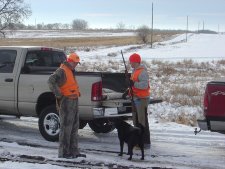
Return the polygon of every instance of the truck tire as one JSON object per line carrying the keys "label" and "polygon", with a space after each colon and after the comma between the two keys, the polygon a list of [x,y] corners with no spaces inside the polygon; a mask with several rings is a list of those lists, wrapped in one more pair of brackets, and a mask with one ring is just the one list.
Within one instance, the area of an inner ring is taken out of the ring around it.
{"label": "truck tire", "polygon": [[[41,134],[46,140],[54,142],[59,140],[60,123],[59,116],[55,105],[51,105],[43,109],[43,110],[40,115],[38,125],[39,123],[39,130]],[[79,123],[79,129],[83,129],[87,124],[87,121],[85,121],[81,120]]]}
{"label": "truck tire", "polygon": [[51,105],[49,106],[48,106],[44,109],[43,110],[40,115],[38,123],[39,125],[39,130],[41,134],[46,140],[51,141],[53,142],[58,141],[59,136],[60,126],[59,116],[55,105]]}
{"label": "truck tire", "polygon": [[97,119],[99,120],[95,120],[91,121],[88,123],[90,127],[94,132],[99,133],[107,133],[113,131],[115,128],[114,123],[106,119]]}
{"label": "truck tire", "polygon": [[83,129],[87,124],[87,121],[81,120],[79,122],[79,129]]}

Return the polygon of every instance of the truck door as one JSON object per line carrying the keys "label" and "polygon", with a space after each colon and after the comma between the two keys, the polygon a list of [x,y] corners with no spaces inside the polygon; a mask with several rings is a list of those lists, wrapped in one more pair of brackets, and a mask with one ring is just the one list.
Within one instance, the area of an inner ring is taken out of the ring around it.
{"label": "truck door", "polygon": [[225,118],[225,108],[224,104],[225,98],[225,83],[216,83],[218,84],[214,84],[208,85],[208,92],[210,93],[209,100],[209,105],[208,110],[209,108],[207,115],[208,116],[212,117]]}
{"label": "truck door", "polygon": [[[66,58],[65,54],[61,51],[55,51],[50,48],[29,48],[27,54],[26,52],[26,57],[24,63],[20,76],[18,84],[18,99],[19,97],[18,106],[19,112],[23,115],[37,115],[36,108],[38,100],[38,99],[42,94],[46,93],[50,93],[50,91],[47,82],[50,72],[54,72],[60,65],[65,59]],[[43,106],[47,106],[47,104],[45,105],[41,105]]]}
{"label": "truck door", "polygon": [[0,114],[15,114],[16,116],[16,100],[15,94],[16,84],[16,73],[18,68],[19,56],[17,59],[17,57],[20,52],[15,49],[13,49],[1,48],[0,51]]}

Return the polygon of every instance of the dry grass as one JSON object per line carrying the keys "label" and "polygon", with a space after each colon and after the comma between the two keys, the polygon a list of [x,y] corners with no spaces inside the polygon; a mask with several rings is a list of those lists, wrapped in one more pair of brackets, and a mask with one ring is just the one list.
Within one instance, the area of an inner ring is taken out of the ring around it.
{"label": "dry grass", "polygon": [[225,65],[225,60],[221,60],[217,62],[220,64]]}
{"label": "dry grass", "polygon": [[118,45],[122,45],[135,44],[139,43],[136,38],[137,37],[85,37],[83,38],[44,38],[24,39],[1,39],[0,41],[0,45],[2,46],[6,45],[7,46],[21,46],[19,45],[26,46],[48,46],[60,48],[71,47],[91,46],[99,46]]}
{"label": "dry grass", "polygon": [[198,96],[199,96],[199,89],[197,89],[197,88],[193,86],[192,88],[183,86],[174,86],[171,90],[171,94],[174,95],[185,95],[189,97]]}
{"label": "dry grass", "polygon": [[[178,118],[174,119],[174,122],[181,124],[184,124],[190,126],[196,126],[196,122],[197,122],[196,116],[194,116],[194,115],[190,117],[191,116],[187,116],[185,112],[180,112],[182,113],[178,116],[176,117]],[[189,114],[188,111],[187,114]]]}
{"label": "dry grass", "polygon": [[170,75],[177,73],[177,70],[173,67],[172,67],[170,65],[162,67],[162,74],[167,75],[167,76]]}
{"label": "dry grass", "polygon": [[206,84],[207,82],[224,76],[225,72],[225,66],[223,60],[212,62],[205,62],[199,63],[192,60],[186,60],[174,63],[165,62],[153,60],[151,64],[153,65],[149,71],[150,77],[151,92],[153,97],[160,97],[165,101],[172,104],[177,104],[180,106],[197,106],[202,107],[202,102]]}
{"label": "dry grass", "polygon": [[[113,37],[83,37],[75,38],[77,37],[71,38],[20,38],[12,39],[14,38],[6,39],[0,39],[0,46],[44,46],[55,47],[63,49],[71,47],[90,47],[86,50],[93,46],[117,46],[124,45],[141,44],[142,42],[135,36],[115,36]],[[164,31],[166,32],[156,32],[153,37],[153,41],[156,42],[163,41],[161,40],[167,39],[173,35],[177,33],[175,32],[168,32]]]}

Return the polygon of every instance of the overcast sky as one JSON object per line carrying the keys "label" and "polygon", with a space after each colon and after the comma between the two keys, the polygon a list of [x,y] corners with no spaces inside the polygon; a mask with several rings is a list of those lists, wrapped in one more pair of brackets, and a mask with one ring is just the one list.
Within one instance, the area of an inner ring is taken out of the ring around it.
{"label": "overcast sky", "polygon": [[128,28],[137,28],[143,25],[151,26],[151,7],[153,2],[154,8],[154,28],[167,29],[186,29],[187,15],[189,19],[189,30],[194,30],[203,29],[203,22],[204,24],[204,29],[210,29],[216,31],[225,31],[225,0],[151,0],[81,0],[25,0],[25,2],[31,5],[32,15],[28,20],[25,20],[25,24],[29,24],[34,25],[40,23],[67,23],[71,24],[73,19],[83,19],[87,21],[90,28],[116,28],[118,24],[122,22]]}

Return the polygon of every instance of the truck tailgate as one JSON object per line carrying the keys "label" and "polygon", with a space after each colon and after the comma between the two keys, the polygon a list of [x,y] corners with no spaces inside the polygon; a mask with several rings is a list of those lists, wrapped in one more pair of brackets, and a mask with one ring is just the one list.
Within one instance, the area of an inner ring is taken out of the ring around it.
{"label": "truck tailgate", "polygon": [[[120,99],[116,99],[114,100],[106,100],[102,102],[102,106],[107,107],[118,107],[129,106],[130,108],[131,104],[131,100],[127,99],[129,100]],[[150,98],[149,103],[150,104],[161,103],[162,101],[162,99],[154,99]]]}
{"label": "truck tailgate", "polygon": [[[102,106],[105,107],[105,117],[108,116],[106,117],[121,116],[132,116],[132,107],[131,100],[127,99],[129,100],[119,99],[115,99],[113,100],[106,100],[102,102]],[[162,99],[150,99],[149,102],[149,104],[153,104],[162,102]]]}

